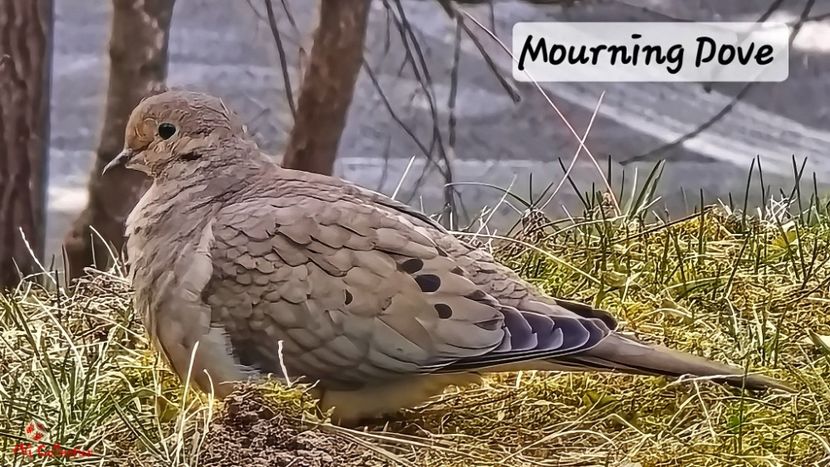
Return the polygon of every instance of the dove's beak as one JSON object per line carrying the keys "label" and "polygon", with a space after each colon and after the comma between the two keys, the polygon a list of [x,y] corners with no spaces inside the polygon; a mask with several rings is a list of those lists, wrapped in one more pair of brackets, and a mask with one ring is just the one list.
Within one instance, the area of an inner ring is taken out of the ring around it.
{"label": "dove's beak", "polygon": [[122,166],[126,166],[132,159],[135,155],[135,151],[125,148],[108,163],[104,168],[102,172],[102,176],[115,167]]}

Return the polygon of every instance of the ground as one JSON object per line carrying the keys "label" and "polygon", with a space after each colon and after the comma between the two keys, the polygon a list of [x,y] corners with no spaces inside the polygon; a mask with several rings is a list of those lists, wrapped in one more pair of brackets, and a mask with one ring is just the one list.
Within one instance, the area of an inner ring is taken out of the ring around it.
{"label": "ground", "polygon": [[234,466],[245,465],[255,467],[287,466],[300,467],[334,467],[346,465],[386,465],[372,451],[346,437],[329,432],[302,428],[286,414],[286,407],[274,404],[254,388],[247,388],[231,395],[225,400],[222,412],[212,425],[205,442],[205,448],[200,455],[200,466]]}

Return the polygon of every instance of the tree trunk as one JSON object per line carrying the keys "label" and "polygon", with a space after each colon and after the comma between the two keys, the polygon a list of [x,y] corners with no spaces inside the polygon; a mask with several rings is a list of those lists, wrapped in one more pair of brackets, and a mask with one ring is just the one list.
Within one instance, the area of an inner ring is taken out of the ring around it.
{"label": "tree trunk", "polygon": [[131,111],[142,99],[163,89],[167,70],[167,50],[174,0],[113,0],[114,7],[109,48],[110,72],[104,123],[95,164],[88,186],[89,198],[88,205],[76,220],[64,240],[69,278],[76,278],[83,274],[84,268],[90,264],[105,265],[111,260],[106,246],[92,229],[113,246],[115,254],[122,249],[124,238],[124,223],[129,212],[146,189],[148,181],[142,174],[119,167],[101,177],[102,168],[122,150],[126,124]]}
{"label": "tree trunk", "polygon": [[356,81],[363,61],[363,46],[371,0],[321,0],[319,25],[316,29],[308,66],[301,86],[294,124],[283,160],[284,167],[331,175],[338,146],[345,124]]}
{"label": "tree trunk", "polygon": [[[0,0],[0,228],[0,289],[16,285],[20,279],[18,270],[24,274],[36,272],[33,255],[42,258],[45,232],[45,194],[47,159],[49,140],[49,96],[53,9],[52,0]],[[31,248],[31,253],[23,240],[21,229]]]}

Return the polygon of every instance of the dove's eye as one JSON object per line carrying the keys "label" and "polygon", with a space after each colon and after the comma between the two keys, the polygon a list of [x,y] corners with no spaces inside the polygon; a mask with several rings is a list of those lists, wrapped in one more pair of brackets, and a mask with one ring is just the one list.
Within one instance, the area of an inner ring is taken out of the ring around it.
{"label": "dove's eye", "polygon": [[173,136],[176,132],[176,128],[173,124],[169,123],[162,123],[157,127],[158,134],[162,139],[166,140]]}

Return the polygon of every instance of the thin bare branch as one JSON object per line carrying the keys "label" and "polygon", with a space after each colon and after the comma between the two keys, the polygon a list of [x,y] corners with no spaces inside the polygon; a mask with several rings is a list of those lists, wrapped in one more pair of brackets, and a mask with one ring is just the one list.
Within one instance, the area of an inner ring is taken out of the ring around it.
{"label": "thin bare branch", "polygon": [[264,0],[269,27],[275,42],[279,57],[287,101],[289,107],[293,118],[296,120],[296,111],[286,54],[276,20],[272,4],[272,0]]}
{"label": "thin bare branch", "polygon": [[[445,191],[445,208],[450,211],[455,211],[455,190],[452,185],[453,179],[452,165],[440,131],[437,107],[433,92],[433,82],[422,49],[400,0],[391,0],[395,7],[393,11],[390,0],[383,0],[387,10],[393,12],[393,17],[398,28],[405,53],[406,62],[410,64],[414,75],[426,99],[432,120],[432,137],[428,153],[430,158],[434,149],[437,149],[444,166],[442,171],[445,181],[445,185],[450,186],[449,191]],[[423,180],[426,175],[426,171],[419,176],[419,181]],[[425,165],[425,170],[430,166]]]}

